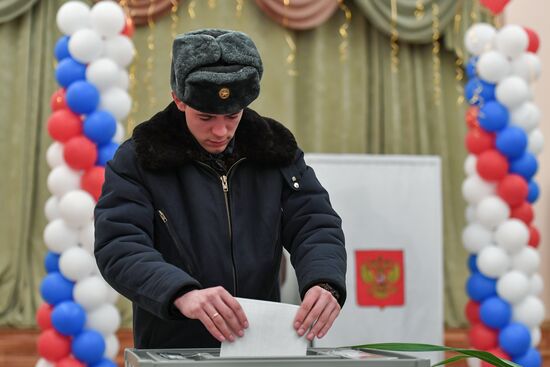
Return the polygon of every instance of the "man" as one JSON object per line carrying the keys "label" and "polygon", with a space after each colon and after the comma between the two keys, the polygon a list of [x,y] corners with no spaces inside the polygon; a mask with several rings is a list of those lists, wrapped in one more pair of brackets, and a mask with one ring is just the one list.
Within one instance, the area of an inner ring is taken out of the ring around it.
{"label": "man", "polygon": [[278,275],[283,246],[290,252],[292,264],[296,270],[302,301],[293,325],[299,335],[312,339],[326,335],[345,300],[346,256],[340,218],[331,207],[328,195],[304,161],[303,155],[290,131],[274,120],[261,116],[246,107],[258,96],[262,67],[261,59],[252,40],[242,32],[208,29],[180,35],[174,40],[171,79],[173,102],[166,109],[135,128],[132,138],[121,145],[113,160],[107,165],[105,183],[95,211],[95,253],[98,265],[104,277],[115,289],[133,302],[134,340],[136,348],[173,348],[216,347],[223,341],[232,341],[244,334],[248,324],[246,316],[235,297],[280,301]]}

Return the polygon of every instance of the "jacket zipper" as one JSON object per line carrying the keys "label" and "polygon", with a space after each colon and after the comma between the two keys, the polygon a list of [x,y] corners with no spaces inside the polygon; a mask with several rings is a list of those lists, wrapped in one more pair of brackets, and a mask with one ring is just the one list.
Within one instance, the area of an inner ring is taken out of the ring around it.
{"label": "jacket zipper", "polygon": [[194,273],[193,266],[190,264],[192,263],[189,258],[184,252],[184,248],[182,244],[178,241],[178,237],[176,235],[173,231],[169,223],[167,218],[163,212],[160,209],[156,211],[158,212],[160,217],[167,229],[170,236],[177,247],[180,251],[179,251],[182,256],[189,271],[192,275]]}

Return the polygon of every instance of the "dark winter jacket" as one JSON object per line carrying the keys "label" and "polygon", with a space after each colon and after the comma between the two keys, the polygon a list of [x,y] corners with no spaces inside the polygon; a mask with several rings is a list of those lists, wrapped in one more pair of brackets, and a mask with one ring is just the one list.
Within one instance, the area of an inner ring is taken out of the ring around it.
{"label": "dark winter jacket", "polygon": [[250,109],[245,110],[236,133],[234,149],[238,158],[227,174],[221,176],[204,162],[206,152],[200,148],[187,128],[184,115],[172,102],[167,108],[136,128],[132,138],[121,145],[113,160],[107,164],[103,189],[95,211],[95,254],[100,271],[110,285],[133,302],[134,338],[136,348],[168,348],[215,347],[220,345],[197,320],[186,319],[173,304],[174,299],[191,289],[222,286],[234,296],[275,301],[280,300],[278,274],[283,245],[291,254],[291,262],[296,270],[301,296],[314,284],[327,282],[337,289],[342,305],[346,295],[345,284],[346,256],[340,218],[331,207],[328,195],[305,162],[291,132],[274,120],[262,117]]}

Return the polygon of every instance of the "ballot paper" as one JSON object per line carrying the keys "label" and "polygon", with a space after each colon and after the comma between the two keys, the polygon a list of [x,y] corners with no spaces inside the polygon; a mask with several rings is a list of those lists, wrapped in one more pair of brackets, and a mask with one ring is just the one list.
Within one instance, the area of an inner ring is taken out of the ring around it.
{"label": "ballot paper", "polygon": [[245,312],[250,326],[246,330],[245,328],[243,337],[236,337],[235,342],[222,342],[220,353],[220,357],[272,357],[295,356],[305,356],[307,352],[307,348],[309,343],[305,336],[299,337],[293,326],[293,322],[299,307],[295,305],[241,298],[236,298]]}

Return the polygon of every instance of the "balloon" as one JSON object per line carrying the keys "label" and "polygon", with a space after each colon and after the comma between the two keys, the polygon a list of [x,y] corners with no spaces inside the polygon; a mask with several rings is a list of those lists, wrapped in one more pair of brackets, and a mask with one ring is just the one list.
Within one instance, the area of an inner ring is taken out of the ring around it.
{"label": "balloon", "polygon": [[526,134],[523,129],[515,126],[508,126],[503,129],[499,131],[496,137],[495,145],[500,152],[508,158],[511,159],[517,158],[522,155],[527,147],[528,140]]}
{"label": "balloon", "polygon": [[518,107],[522,104],[526,102],[530,97],[530,91],[529,86],[523,78],[519,76],[512,75],[507,77],[500,81],[495,90],[495,95],[497,100],[503,105],[511,109]]}
{"label": "balloon", "polygon": [[539,274],[534,274],[529,280],[530,283],[529,288],[529,294],[534,295],[536,295],[535,296],[540,294],[544,288],[544,284],[542,278]]}
{"label": "balloon", "polygon": [[508,219],[498,226],[494,234],[494,239],[496,243],[509,253],[514,254],[520,251],[527,245],[529,237],[529,231],[527,226],[519,220],[515,219]]}
{"label": "balloon", "polygon": [[535,81],[540,77],[541,71],[541,63],[539,57],[532,53],[524,53],[517,58],[513,61],[512,66],[513,73],[524,79],[527,83],[531,83]]}
{"label": "balloon", "polygon": [[518,219],[522,221],[527,225],[529,225],[532,221],[534,217],[534,213],[531,205],[527,202],[523,202],[522,204],[513,208],[512,208],[510,216],[514,218]]}
{"label": "balloon", "polygon": [[70,35],[80,29],[87,27],[89,23],[90,9],[87,5],[80,1],[70,1],[63,4],[59,9],[56,16],[56,20],[58,27],[63,34]]}
{"label": "balloon", "polygon": [[[482,302],[480,306],[480,317],[483,323],[487,326],[494,329],[501,329],[509,324],[511,320],[512,316],[512,308],[508,303],[497,296],[491,297]],[[489,349],[496,346],[496,345],[486,348]]]}
{"label": "balloon", "polygon": [[481,323],[473,324],[468,333],[470,344],[473,348],[483,350],[494,348],[498,345],[498,332],[486,326]]}
{"label": "balloon", "polygon": [[[485,130],[477,128],[473,128],[468,131],[465,140],[465,144],[468,151],[472,154],[476,155],[481,153],[486,150],[494,148],[495,144],[495,133],[486,132]],[[527,143],[527,137],[526,139],[526,145]]]}
{"label": "balloon", "polygon": [[63,277],[59,272],[53,272],[46,275],[42,281],[40,288],[40,292],[42,297],[45,301],[51,305],[57,305],[58,303],[72,299],[73,283]]}
{"label": "balloon", "polygon": [[70,167],[76,170],[85,170],[90,168],[93,166],[97,159],[98,154],[96,145],[84,136],[80,135],[72,138],[64,145],[64,159]]}
{"label": "balloon", "polygon": [[93,310],[88,313],[88,317],[86,321],[86,327],[97,331],[106,336],[113,334],[120,326],[121,319],[120,314],[117,308],[113,305],[109,303],[106,303]]}
{"label": "balloon", "polygon": [[122,34],[126,36],[131,38],[133,36],[135,29],[134,23],[131,17],[129,15],[125,20],[125,26],[122,32]]}
{"label": "balloon", "polygon": [[466,159],[464,165],[464,171],[467,176],[471,176],[476,174],[476,170],[477,158],[474,154],[469,154]]}
{"label": "balloon", "polygon": [[528,191],[528,185],[524,178],[518,175],[514,174],[510,174],[505,177],[498,183],[497,190],[498,195],[507,203],[513,208],[522,204],[527,199]]}
{"label": "balloon", "polygon": [[97,107],[99,103],[99,93],[95,86],[88,82],[84,81],[76,81],[70,85],[66,92],[66,99],[68,105],[72,111],[78,114],[88,114],[93,112]]}
{"label": "balloon", "polygon": [[470,254],[468,258],[468,267],[471,273],[475,273],[480,271],[479,270],[477,267],[477,255],[475,254]]}
{"label": "balloon", "polygon": [[540,242],[540,234],[538,230],[534,225],[530,225],[529,228],[529,240],[528,245],[534,248],[536,248],[539,246]]}
{"label": "balloon", "polygon": [[95,206],[95,201],[89,193],[83,190],[72,190],[62,197],[59,203],[59,208],[62,219],[69,225],[77,229],[82,227],[93,221],[93,213]]}
{"label": "balloon", "polygon": [[63,145],[57,142],[53,142],[48,148],[46,154],[46,159],[48,164],[50,168],[54,168],[61,165],[64,165],[63,152]]}
{"label": "balloon", "polygon": [[539,187],[537,183],[535,181],[531,180],[528,184],[529,189],[527,198],[528,202],[532,204],[533,203],[538,199],[539,195]]}
{"label": "balloon", "polygon": [[119,122],[117,122],[116,126],[116,130],[115,135],[113,138],[113,142],[117,143],[118,144],[122,144],[122,143],[125,139],[126,132],[124,126]]}
{"label": "balloon", "polygon": [[58,205],[59,205],[59,200],[56,196],[52,196],[46,201],[45,208],[45,214],[48,220],[51,221],[60,217]]}
{"label": "balloon", "polygon": [[502,129],[508,124],[509,118],[509,114],[507,108],[503,105],[496,101],[489,101],[483,105],[480,109],[478,116],[478,120],[481,127],[487,131],[494,132]]}
{"label": "balloon", "polygon": [[131,109],[131,99],[126,91],[117,87],[113,87],[101,93],[100,107],[108,111],[113,115],[115,119],[120,120],[125,119],[128,115]]}
{"label": "balloon", "polygon": [[[510,258],[506,252],[506,251],[499,247],[492,245],[483,248],[479,253],[477,257],[477,266],[480,272],[487,277],[496,278],[506,273],[510,265]],[[487,325],[492,326],[492,325],[486,323]]]}
{"label": "balloon", "polygon": [[513,362],[523,367],[541,367],[542,365],[542,358],[540,353],[538,350],[534,348],[530,348],[524,355],[520,356],[517,357],[513,359]]}
{"label": "balloon", "polygon": [[479,323],[480,321],[479,310],[480,304],[472,300],[468,300],[468,301],[465,308],[465,313],[466,317],[471,324]]}
{"label": "balloon", "polygon": [[63,219],[55,219],[46,225],[43,236],[44,237],[44,241],[49,250],[59,254],[72,247],[77,246],[78,242],[78,232],[73,228],[67,225]]}
{"label": "balloon", "polygon": [[68,106],[66,105],[65,94],[65,90],[62,88],[57,89],[52,95],[50,99],[50,106],[52,111],[57,111],[63,109],[68,109]]}
{"label": "balloon", "polygon": [[36,321],[41,330],[45,330],[49,329],[53,327],[52,324],[51,315],[53,308],[52,306],[46,303],[42,303],[39,307],[36,314]]}
{"label": "balloon", "polygon": [[528,276],[534,275],[538,271],[540,263],[540,256],[537,250],[532,247],[528,246],[512,257],[512,268],[521,272]]}
{"label": "balloon", "polygon": [[93,221],[91,221],[86,225],[80,229],[79,234],[79,243],[80,247],[86,251],[91,255],[95,254],[94,253],[94,234],[95,230]]}
{"label": "balloon", "polygon": [[492,238],[492,232],[480,224],[476,223],[471,223],[463,230],[462,235],[462,239],[464,247],[470,252],[475,254],[479,253],[482,249],[491,244]]}
{"label": "balloon", "polygon": [[98,276],[89,276],[77,282],[74,288],[73,293],[74,299],[87,311],[91,311],[97,308],[106,302],[108,291],[104,281]]}
{"label": "balloon", "polygon": [[118,353],[120,348],[120,344],[118,339],[115,334],[108,335],[110,336],[105,337],[106,348],[104,356],[111,359],[115,359]]}
{"label": "balloon", "polygon": [[55,367],[54,364],[53,364],[49,362],[45,359],[43,358],[39,358],[39,359],[35,365],[35,367]]}
{"label": "balloon", "polygon": [[120,296],[118,292],[111,287],[111,286],[106,283],[105,283],[107,287],[108,291],[107,298],[107,302],[111,304],[115,304]]}
{"label": "balloon", "polygon": [[37,344],[38,350],[39,355],[48,360],[55,362],[60,360],[69,355],[70,351],[70,347],[71,343],[69,337],[64,336],[60,334],[53,329],[49,329],[42,332],[38,338]]}
{"label": "balloon", "polygon": [[518,158],[510,162],[510,172],[518,174],[524,178],[528,181],[535,175],[538,169],[538,164],[537,160],[534,155],[528,152],[526,152]]}
{"label": "balloon", "polygon": [[47,186],[50,192],[54,195],[59,198],[69,191],[79,188],[80,182],[80,174],[63,164],[58,166],[57,166],[52,170],[48,176],[47,181]]}
{"label": "balloon", "polygon": [[480,177],[488,181],[498,181],[504,178],[508,172],[508,161],[502,154],[495,150],[487,150],[478,156],[476,168],[478,173]]}
{"label": "balloon", "polygon": [[524,300],[517,304],[513,308],[513,319],[518,322],[523,324],[529,328],[539,327],[544,320],[545,316],[545,310],[543,302],[537,297],[533,296],[527,296]]}
{"label": "balloon", "polygon": [[479,57],[475,56],[472,56],[467,62],[465,68],[466,74],[468,79],[471,79],[477,77],[477,64]]}
{"label": "balloon", "polygon": [[76,31],[69,40],[69,50],[74,59],[86,64],[91,62],[99,58],[103,50],[103,42],[101,36],[94,30],[88,28],[84,28]]}
{"label": "balloon", "polygon": [[102,358],[99,362],[95,363],[92,367],[117,367],[117,364],[107,358]]}
{"label": "balloon", "polygon": [[57,362],[56,366],[54,367],[86,367],[86,365],[71,356],[69,356]]}
{"label": "balloon", "polygon": [[492,25],[485,23],[474,23],[465,33],[464,43],[469,53],[476,55],[480,55],[484,52],[489,51],[492,47],[494,38],[496,34],[496,30]]}
{"label": "balloon", "polygon": [[105,177],[105,168],[100,166],[94,166],[85,172],[82,177],[81,181],[81,185],[82,189],[86,191],[93,196],[96,201],[98,200],[101,194],[102,185],[103,185]]}
{"label": "balloon", "polygon": [[68,279],[74,281],[78,281],[91,275],[94,269],[95,259],[85,250],[79,247],[73,247],[68,249],[61,254],[59,265],[61,273]]}
{"label": "balloon", "polygon": [[67,36],[63,36],[59,38],[54,47],[54,54],[57,61],[60,61],[68,57],[70,57],[70,54],[68,49],[68,45],[69,37]]}
{"label": "balloon", "polygon": [[524,325],[517,323],[511,323],[500,332],[499,337],[499,343],[502,349],[511,356],[513,357],[522,355],[527,352],[531,342],[530,337],[530,331]]}
{"label": "balloon", "polygon": [[118,65],[112,60],[107,58],[100,58],[91,63],[88,67],[86,71],[86,78],[89,82],[93,84],[101,91],[105,90],[115,85],[118,81],[120,77],[120,69]]}
{"label": "balloon", "polygon": [[527,27],[523,27],[528,37],[528,44],[527,51],[534,53],[538,52],[540,41],[537,33],[531,29]]}
{"label": "balloon", "polygon": [[59,270],[59,259],[60,255],[49,251],[45,257],[44,264],[45,268],[48,273],[54,272],[58,272]]}
{"label": "balloon", "polygon": [[110,160],[114,157],[115,153],[118,148],[119,145],[113,142],[110,142],[110,143],[100,146],[98,152],[97,165],[101,166],[105,166],[109,160]]}
{"label": "balloon", "polygon": [[129,76],[128,72],[124,69],[119,69],[118,74],[117,80],[114,86],[119,88],[123,90],[128,90],[129,86]]}
{"label": "balloon", "polygon": [[464,89],[465,97],[470,105],[482,105],[491,101],[495,100],[495,85],[484,81],[477,78],[471,78],[466,84]]}
{"label": "balloon", "polygon": [[508,0],[480,0],[480,4],[491,11],[494,15],[500,14],[508,3],[510,1]]}
{"label": "balloon", "polygon": [[497,51],[492,50],[481,54],[476,64],[477,72],[480,78],[481,79],[491,83],[497,83],[510,74],[512,70],[512,65],[508,60],[505,55]]}
{"label": "balloon", "polygon": [[108,39],[105,41],[105,45],[104,52],[103,56],[111,59],[117,63],[120,67],[125,68],[131,63],[135,53],[134,46],[131,40],[127,37],[123,35],[119,35]]}
{"label": "balloon", "polygon": [[55,306],[51,316],[53,325],[58,332],[63,335],[70,336],[75,335],[81,332],[86,321],[86,314],[83,308],[78,304],[72,301],[64,301]]}
{"label": "balloon", "polygon": [[[507,354],[500,348],[496,348],[488,350],[488,352],[502,359],[509,361],[511,360],[511,357]],[[480,367],[492,367],[495,365],[485,362],[486,361],[482,361]]]}
{"label": "balloon", "polygon": [[[486,197],[480,201],[477,207],[475,216],[479,222],[486,227],[490,229],[494,228],[500,224],[510,216],[510,210],[506,202],[497,196],[492,195]],[[525,183],[525,187],[527,190],[527,186]]]}
{"label": "balloon", "polygon": [[479,123],[477,119],[479,108],[478,106],[470,106],[466,111],[465,117],[467,124],[468,128],[474,128],[479,127]]}
{"label": "balloon", "polygon": [[49,118],[47,124],[48,132],[52,139],[64,143],[70,139],[82,133],[82,123],[80,117],[67,109],[62,109],[54,112]]}
{"label": "balloon", "polygon": [[474,174],[466,179],[463,183],[462,188],[462,192],[463,196],[468,203],[475,204],[479,203],[482,199],[494,193],[495,191],[495,185],[482,179],[476,174]]}
{"label": "balloon", "polygon": [[531,342],[532,340],[531,346],[533,347],[537,347],[540,343],[542,335],[541,334],[541,329],[538,327],[531,329]]}
{"label": "balloon", "polygon": [[528,296],[530,288],[529,287],[530,284],[529,279],[525,274],[517,270],[513,270],[508,272],[499,278],[496,285],[497,293],[501,298],[513,304],[517,303],[521,301]]}
{"label": "balloon", "polygon": [[527,132],[531,131],[537,127],[539,123],[541,115],[539,108],[531,101],[527,101],[518,107],[512,110],[510,118],[511,123],[522,128]]}
{"label": "balloon", "polygon": [[105,344],[103,336],[95,330],[84,330],[73,339],[72,344],[72,352],[75,357],[88,364],[93,364],[101,360],[105,349]]}
{"label": "balloon", "polygon": [[544,145],[544,137],[540,129],[534,129],[529,133],[528,140],[528,151],[535,155],[537,155],[541,153],[543,149]]}
{"label": "balloon", "polygon": [[61,86],[66,88],[70,86],[73,82],[84,80],[86,76],[86,65],[79,62],[70,57],[67,57],[58,63],[55,72],[55,76],[57,81]]}
{"label": "balloon", "polygon": [[480,273],[476,273],[471,275],[468,279],[466,286],[467,293],[470,298],[475,301],[481,302],[488,298],[496,295],[496,280],[486,277]]}
{"label": "balloon", "polygon": [[[101,145],[110,142],[116,131],[116,121],[110,112],[102,110],[96,110],[95,112],[89,115],[84,121],[84,134],[91,140],[96,144]],[[526,145],[527,143],[527,137],[526,139]]]}
{"label": "balloon", "polygon": [[519,56],[527,50],[528,42],[528,36],[524,29],[520,26],[512,24],[508,24],[501,28],[496,35],[495,40],[495,44],[497,49],[504,54],[509,57],[513,59]]}
{"label": "balloon", "polygon": [[126,18],[123,10],[116,2],[99,2],[93,6],[90,14],[92,27],[100,34],[105,37],[112,37],[122,32],[125,26]]}

